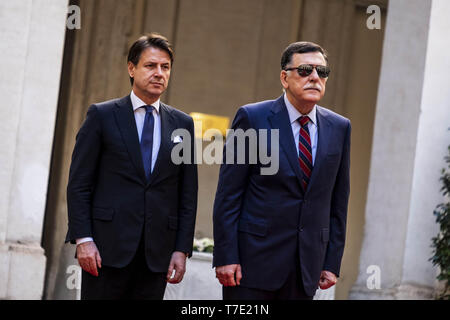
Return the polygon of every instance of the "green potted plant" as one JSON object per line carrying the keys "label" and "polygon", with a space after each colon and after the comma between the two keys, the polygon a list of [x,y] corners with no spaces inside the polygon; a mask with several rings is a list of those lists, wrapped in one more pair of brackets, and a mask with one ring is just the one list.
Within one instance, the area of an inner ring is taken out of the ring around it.
{"label": "green potted plant", "polygon": [[434,248],[433,257],[430,259],[434,265],[439,267],[440,272],[437,279],[443,282],[444,286],[443,292],[440,293],[437,298],[440,299],[450,300],[450,145],[448,148],[449,154],[445,158],[447,165],[447,169],[442,169],[442,176],[440,179],[444,185],[441,189],[446,200],[445,202],[438,205],[434,211],[434,215],[436,216],[436,221],[440,227],[440,231],[438,235],[432,238],[432,247]]}

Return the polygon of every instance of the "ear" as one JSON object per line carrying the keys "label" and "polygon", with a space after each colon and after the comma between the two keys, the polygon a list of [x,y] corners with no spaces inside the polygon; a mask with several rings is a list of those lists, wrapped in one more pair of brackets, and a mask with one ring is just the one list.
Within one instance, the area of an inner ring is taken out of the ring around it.
{"label": "ear", "polygon": [[286,79],[288,75],[287,76],[287,71],[283,70],[281,70],[280,75],[280,80],[282,85],[284,89],[287,89],[288,87],[288,83]]}
{"label": "ear", "polygon": [[135,66],[130,60],[128,63],[128,73],[131,78],[134,78]]}

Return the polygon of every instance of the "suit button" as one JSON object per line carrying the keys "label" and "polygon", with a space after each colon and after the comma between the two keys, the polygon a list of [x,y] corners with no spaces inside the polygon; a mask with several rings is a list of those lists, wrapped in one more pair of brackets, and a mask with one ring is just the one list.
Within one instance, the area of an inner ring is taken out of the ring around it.
{"label": "suit button", "polygon": [[300,232],[303,232],[304,229],[301,227],[299,229]]}

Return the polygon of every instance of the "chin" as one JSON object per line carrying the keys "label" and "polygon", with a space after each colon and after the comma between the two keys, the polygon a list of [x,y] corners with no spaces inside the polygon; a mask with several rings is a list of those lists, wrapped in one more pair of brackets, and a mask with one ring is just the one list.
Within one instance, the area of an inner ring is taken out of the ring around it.
{"label": "chin", "polygon": [[147,90],[147,93],[152,96],[159,96],[163,94],[165,90]]}
{"label": "chin", "polygon": [[323,96],[321,93],[315,93],[311,95],[307,95],[306,100],[310,100],[312,103],[313,101],[317,102],[321,100]]}
{"label": "chin", "polygon": [[318,103],[321,99],[321,97],[317,97],[311,98],[313,97],[307,97],[309,98],[305,98],[304,101],[312,103]]}

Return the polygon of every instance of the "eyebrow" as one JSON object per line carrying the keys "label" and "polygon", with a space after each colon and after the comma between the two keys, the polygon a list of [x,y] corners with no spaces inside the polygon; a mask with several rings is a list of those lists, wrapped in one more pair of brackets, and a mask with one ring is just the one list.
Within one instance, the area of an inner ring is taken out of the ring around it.
{"label": "eyebrow", "polygon": [[170,61],[161,62],[153,60],[147,60],[149,61],[144,61],[143,64],[151,64],[149,63],[158,64],[170,64]]}

